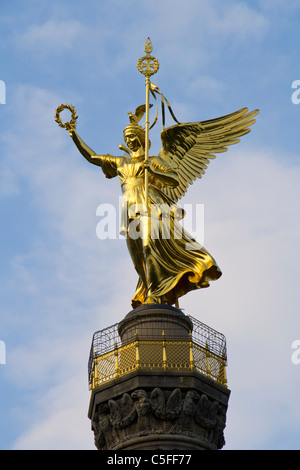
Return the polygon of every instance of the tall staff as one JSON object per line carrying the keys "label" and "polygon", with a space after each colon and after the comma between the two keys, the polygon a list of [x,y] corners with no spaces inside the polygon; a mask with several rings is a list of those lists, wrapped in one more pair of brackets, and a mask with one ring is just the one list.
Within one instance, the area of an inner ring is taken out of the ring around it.
{"label": "tall staff", "polygon": [[149,97],[150,81],[150,77],[158,71],[159,67],[159,63],[157,59],[151,55],[153,48],[150,38],[148,38],[145,44],[144,49],[146,55],[142,57],[138,60],[137,67],[140,72],[145,76],[146,90],[146,109],[145,116],[146,114],[145,129],[145,190],[146,210],[146,214],[148,214],[148,170],[147,166],[149,154]]}

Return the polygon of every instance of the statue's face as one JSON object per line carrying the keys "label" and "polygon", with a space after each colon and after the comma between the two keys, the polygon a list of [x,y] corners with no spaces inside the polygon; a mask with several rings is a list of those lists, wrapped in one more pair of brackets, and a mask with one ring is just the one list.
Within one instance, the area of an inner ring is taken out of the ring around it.
{"label": "statue's face", "polygon": [[137,151],[141,146],[141,143],[139,139],[136,134],[132,133],[127,133],[124,138],[125,142],[129,149],[133,151]]}

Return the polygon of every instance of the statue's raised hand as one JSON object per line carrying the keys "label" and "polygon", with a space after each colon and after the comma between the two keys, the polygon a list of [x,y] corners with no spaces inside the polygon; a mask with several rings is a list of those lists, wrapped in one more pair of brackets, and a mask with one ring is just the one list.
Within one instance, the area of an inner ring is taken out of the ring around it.
{"label": "statue's raised hand", "polygon": [[[71,137],[76,128],[76,122],[78,118],[75,108],[71,105],[65,104],[63,104],[56,108],[55,120],[59,125],[60,127],[65,128],[68,132]],[[71,113],[71,120],[64,123],[62,121],[60,117],[60,113],[65,109],[68,109]]]}

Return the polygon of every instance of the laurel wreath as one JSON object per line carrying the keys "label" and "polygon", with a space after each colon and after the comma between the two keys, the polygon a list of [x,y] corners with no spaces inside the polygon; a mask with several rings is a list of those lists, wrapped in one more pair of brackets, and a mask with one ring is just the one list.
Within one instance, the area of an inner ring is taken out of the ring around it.
{"label": "laurel wreath", "polygon": [[[60,127],[65,128],[68,130],[75,129],[76,127],[76,122],[78,118],[75,108],[71,105],[65,104],[63,104],[56,108],[55,120],[59,125]],[[67,122],[64,123],[61,121],[60,114],[64,109],[68,109],[71,113],[71,120]]]}

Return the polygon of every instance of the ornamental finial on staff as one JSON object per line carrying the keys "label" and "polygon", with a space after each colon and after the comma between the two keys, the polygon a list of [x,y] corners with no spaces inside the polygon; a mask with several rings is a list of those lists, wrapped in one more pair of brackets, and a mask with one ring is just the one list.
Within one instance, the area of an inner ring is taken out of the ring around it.
{"label": "ornamental finial on staff", "polygon": [[137,67],[140,72],[141,73],[147,77],[149,77],[157,72],[159,68],[159,64],[158,60],[154,57],[150,55],[153,50],[152,42],[151,41],[149,37],[148,37],[144,47],[144,51],[146,52],[146,56],[141,57],[138,61],[137,66]]}
{"label": "ornamental finial on staff", "polygon": [[148,53],[150,54],[153,50],[152,42],[151,41],[149,37],[148,37],[145,44],[144,49],[144,50],[148,55]]}

